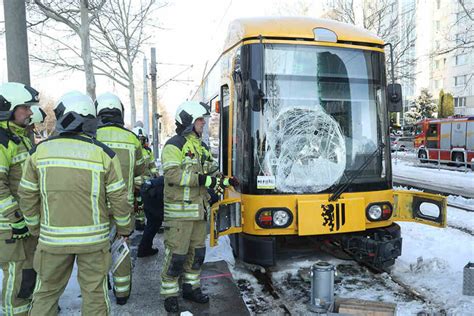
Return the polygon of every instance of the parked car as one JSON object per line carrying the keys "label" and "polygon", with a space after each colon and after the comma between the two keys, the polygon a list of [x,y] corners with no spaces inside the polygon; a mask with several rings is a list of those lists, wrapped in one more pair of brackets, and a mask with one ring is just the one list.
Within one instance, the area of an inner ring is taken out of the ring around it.
{"label": "parked car", "polygon": [[392,152],[397,151],[401,151],[410,150],[414,149],[414,138],[412,137],[405,137],[395,136],[391,135],[390,138],[391,144],[391,148]]}

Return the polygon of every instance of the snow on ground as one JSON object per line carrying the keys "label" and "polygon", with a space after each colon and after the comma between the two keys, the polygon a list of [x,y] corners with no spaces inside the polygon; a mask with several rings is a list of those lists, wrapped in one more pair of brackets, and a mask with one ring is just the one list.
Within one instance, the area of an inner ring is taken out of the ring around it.
{"label": "snow on ground", "polygon": [[[426,297],[432,304],[425,304],[395,283],[385,274],[376,276],[354,262],[341,260],[317,251],[304,251],[288,255],[280,259],[277,267],[271,269],[274,285],[283,296],[280,300],[273,299],[264,288],[248,270],[237,263],[232,272],[243,294],[243,298],[254,314],[284,314],[280,306],[283,302],[295,315],[308,314],[307,306],[309,302],[310,284],[306,275],[313,263],[319,260],[329,261],[337,267],[337,276],[335,282],[335,293],[337,297],[363,299],[367,300],[396,303],[398,315],[415,315],[420,312],[438,313],[444,310],[447,315],[474,315],[474,297],[462,296],[463,268],[469,262],[474,262],[474,236],[452,228],[441,229],[415,223],[400,223],[403,241],[402,255],[398,258],[390,274]],[[461,224],[467,229],[474,230],[473,213],[448,208],[448,224],[454,223]]]}
{"label": "snow on ground", "polygon": [[[400,159],[396,159],[392,161],[393,177],[401,177],[422,183],[431,183],[448,187],[457,187],[462,188],[471,195],[474,195],[474,171],[459,168],[459,170],[439,170],[436,168],[429,168],[419,167],[418,162],[402,159],[400,156]],[[472,205],[474,206],[474,201]]]}
{"label": "snow on ground", "polygon": [[[474,297],[462,296],[463,268],[469,262],[474,262],[474,237],[468,234],[452,228],[439,229],[414,223],[401,223],[403,242],[402,256],[398,258],[392,272],[396,276],[436,302],[441,304],[450,315],[467,315],[474,312]],[[472,213],[468,213],[471,218],[465,227],[474,230],[474,224],[472,220]],[[449,209],[448,214],[448,224],[454,220]]]}

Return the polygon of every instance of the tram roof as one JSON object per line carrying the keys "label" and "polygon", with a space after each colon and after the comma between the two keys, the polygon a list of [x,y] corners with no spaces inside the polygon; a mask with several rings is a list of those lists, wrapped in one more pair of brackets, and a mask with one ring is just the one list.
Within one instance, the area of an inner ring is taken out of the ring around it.
{"label": "tram roof", "polygon": [[261,17],[259,18],[244,18],[235,20],[230,23],[225,44],[225,49],[229,48],[241,41],[245,39],[254,38],[258,38],[260,35],[265,38],[292,39],[297,39],[314,40],[313,28],[324,28],[333,31],[337,36],[337,42],[361,45],[366,44],[379,46],[385,43],[376,35],[362,28],[357,27],[353,25],[327,19],[320,19],[305,17]]}

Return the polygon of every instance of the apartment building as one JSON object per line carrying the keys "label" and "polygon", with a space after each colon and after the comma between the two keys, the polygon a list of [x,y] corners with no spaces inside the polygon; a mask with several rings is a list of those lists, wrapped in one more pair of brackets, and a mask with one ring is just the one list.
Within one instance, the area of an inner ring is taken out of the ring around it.
{"label": "apartment building", "polygon": [[[454,98],[455,114],[462,115],[474,115],[474,22],[466,13],[457,0],[417,0],[417,8],[424,8],[417,11],[417,60],[417,77],[415,90],[418,92],[423,88],[427,87],[436,99],[441,89],[452,94]],[[474,0],[464,0],[466,9],[473,8]]]}

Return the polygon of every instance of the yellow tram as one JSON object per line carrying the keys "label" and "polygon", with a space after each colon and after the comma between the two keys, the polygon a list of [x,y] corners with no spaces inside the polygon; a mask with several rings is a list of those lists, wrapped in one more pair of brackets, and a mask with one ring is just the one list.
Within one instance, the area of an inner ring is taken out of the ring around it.
{"label": "yellow tram", "polygon": [[412,221],[440,227],[446,226],[446,201],[444,197],[424,193],[393,190],[389,133],[389,111],[399,111],[401,104],[401,85],[387,84],[385,66],[385,45],[382,40],[367,31],[351,25],[329,20],[306,18],[267,17],[236,20],[230,25],[224,51],[204,79],[193,98],[207,103],[211,107],[213,125],[220,127],[209,131],[211,150],[218,154],[221,173],[239,178],[240,187],[226,190],[224,199],[215,204],[211,213],[211,244],[215,245],[219,236],[233,234],[233,248],[244,261],[264,265],[274,265],[278,240],[292,236],[312,236],[316,238],[336,241],[345,249],[376,267],[389,267],[401,253],[402,243],[400,228],[394,221]]}

